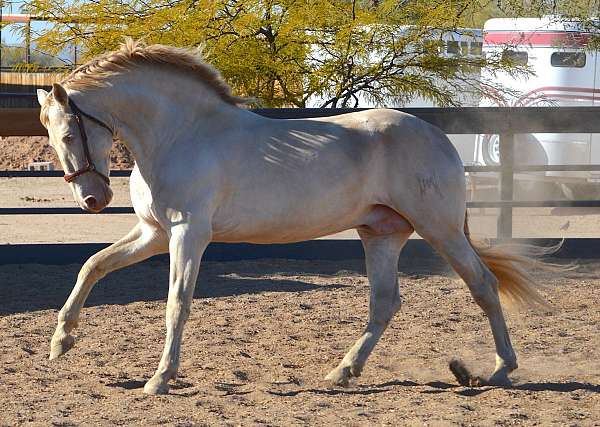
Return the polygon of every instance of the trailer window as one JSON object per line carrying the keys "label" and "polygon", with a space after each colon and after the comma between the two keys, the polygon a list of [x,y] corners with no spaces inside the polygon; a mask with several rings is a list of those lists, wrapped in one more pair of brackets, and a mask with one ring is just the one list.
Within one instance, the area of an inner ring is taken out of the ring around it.
{"label": "trailer window", "polygon": [[482,42],[471,42],[470,49],[470,53],[471,55],[480,56],[482,55]]}
{"label": "trailer window", "polygon": [[479,48],[477,54],[477,47],[473,47],[474,42],[469,43],[468,41],[448,41],[446,47],[446,52],[449,54],[458,55],[481,54],[481,47],[482,43],[479,43]]}
{"label": "trailer window", "polygon": [[461,41],[460,43],[461,49],[461,54],[463,55],[467,55],[469,52],[469,43],[465,41]]}
{"label": "trailer window", "polygon": [[458,54],[460,53],[459,42],[457,41],[448,41],[447,43],[447,47],[446,52],[449,54]]}
{"label": "trailer window", "polygon": [[508,60],[519,66],[523,66],[527,65],[528,59],[528,54],[527,52],[507,50],[502,52],[502,60]]}
{"label": "trailer window", "polygon": [[551,65],[554,67],[564,67],[581,68],[585,67],[586,63],[586,54],[583,52],[554,52],[551,56]]}

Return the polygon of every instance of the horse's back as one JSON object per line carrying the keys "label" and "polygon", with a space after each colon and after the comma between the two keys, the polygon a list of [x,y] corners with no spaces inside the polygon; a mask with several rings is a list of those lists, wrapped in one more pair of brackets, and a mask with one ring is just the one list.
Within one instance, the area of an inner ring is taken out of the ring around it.
{"label": "horse's back", "polygon": [[449,162],[462,164],[458,153],[444,132],[437,127],[411,114],[391,109],[381,108],[343,114],[329,117],[312,119],[310,120],[332,123],[352,131],[358,131],[372,138],[367,138],[366,142],[370,144],[380,142],[390,145],[402,146],[408,154],[429,154],[436,155],[441,154],[445,156]]}
{"label": "horse's back", "polygon": [[461,177],[464,171],[462,161],[457,151],[444,132],[435,126],[411,114],[391,109],[371,109],[322,119],[361,133],[363,144],[369,147],[363,151],[380,150],[385,161],[377,166],[392,172],[393,177],[397,178],[398,171],[404,175],[413,174],[422,175],[433,169],[437,174],[446,178]]}

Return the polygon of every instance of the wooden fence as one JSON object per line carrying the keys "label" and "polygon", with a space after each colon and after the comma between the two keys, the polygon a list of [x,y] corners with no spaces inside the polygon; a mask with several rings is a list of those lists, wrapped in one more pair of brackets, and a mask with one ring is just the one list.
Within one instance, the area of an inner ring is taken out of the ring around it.
{"label": "wooden fence", "polygon": [[36,100],[31,97],[35,93],[37,88],[42,88],[49,89],[53,82],[59,81],[64,74],[69,70],[63,68],[45,69],[41,69],[39,71],[32,71],[22,72],[13,68],[7,69],[3,66],[0,70],[0,92],[3,96],[0,96],[0,107],[36,107],[30,103]]}
{"label": "wooden fence", "polygon": [[[437,126],[449,134],[500,134],[500,166],[465,166],[467,172],[499,172],[500,201],[489,201],[469,202],[467,207],[478,208],[500,208],[498,220],[498,237],[502,239],[512,238],[512,211],[514,207],[600,207],[600,200],[590,200],[568,201],[560,200],[532,201],[514,201],[514,172],[565,171],[600,171],[600,165],[515,165],[514,158],[515,134],[528,133],[600,133],[600,107],[548,107],[490,108],[469,107],[465,108],[417,108],[397,109],[414,115]],[[23,103],[28,102],[29,108],[0,108],[0,136],[35,136],[46,135],[46,131],[39,122],[39,108],[33,107],[37,101],[31,97],[20,96]],[[360,109],[283,109],[258,109],[253,111],[264,116],[277,119],[322,117],[362,110]],[[0,208],[0,215],[15,214],[49,214],[84,213],[77,208]],[[62,176],[62,172],[0,171],[0,177],[51,176]],[[108,213],[125,213],[132,212],[132,208],[122,207],[112,207],[102,211]],[[112,171],[111,176],[127,176],[130,171]]]}

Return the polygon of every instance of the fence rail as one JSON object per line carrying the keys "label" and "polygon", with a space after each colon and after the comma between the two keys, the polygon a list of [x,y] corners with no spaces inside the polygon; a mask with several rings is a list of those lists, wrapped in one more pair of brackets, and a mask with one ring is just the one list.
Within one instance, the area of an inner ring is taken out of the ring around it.
{"label": "fence rail", "polygon": [[[59,170],[45,171],[12,170],[0,170],[0,178],[4,178],[33,177],[64,177],[64,172]],[[131,170],[111,170],[110,175],[112,177],[129,177],[131,173]]]}
{"label": "fence rail", "polygon": [[[469,202],[467,206],[473,208],[501,208],[498,220],[498,237],[504,239],[512,237],[512,208],[551,207],[600,207],[600,200],[585,200],[571,201],[557,200],[535,201],[514,201],[514,172],[569,171],[600,171],[600,165],[516,165],[514,158],[515,134],[526,133],[600,133],[600,107],[542,107],[534,108],[524,107],[508,108],[486,107],[468,107],[464,108],[416,108],[396,109],[416,116],[438,127],[448,134],[499,134],[500,146],[500,166],[466,166],[465,170],[470,173],[483,172],[499,172],[500,201]],[[34,106],[37,102],[34,95],[24,94],[0,94],[0,136],[35,136],[46,135],[46,131],[39,121],[39,108]],[[252,111],[263,116],[276,119],[295,119],[331,116],[365,109],[283,109],[257,109]],[[0,215],[25,214],[80,214],[84,212],[77,208],[0,208]],[[0,171],[0,177],[62,177],[62,171]],[[19,99],[20,104],[27,104],[28,108],[1,108],[3,99]],[[115,207],[104,209],[104,213],[115,214],[132,213],[133,209],[129,207]],[[111,171],[111,176],[129,176],[130,171]]]}

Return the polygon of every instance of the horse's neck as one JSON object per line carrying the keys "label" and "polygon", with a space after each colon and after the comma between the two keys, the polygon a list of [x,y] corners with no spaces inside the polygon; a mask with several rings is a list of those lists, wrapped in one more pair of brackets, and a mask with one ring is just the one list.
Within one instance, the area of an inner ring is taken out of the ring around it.
{"label": "horse's neck", "polygon": [[209,128],[217,123],[231,123],[233,115],[239,114],[241,110],[226,103],[213,91],[202,83],[186,77],[169,75],[163,70],[159,70],[154,73],[133,73],[120,79],[112,86],[102,90],[102,95],[94,98],[102,105],[98,107],[110,112],[115,119],[118,136],[130,149],[143,175],[153,165],[162,162],[161,156],[167,155],[173,145],[182,140],[190,140],[193,134],[201,134],[200,130]]}

